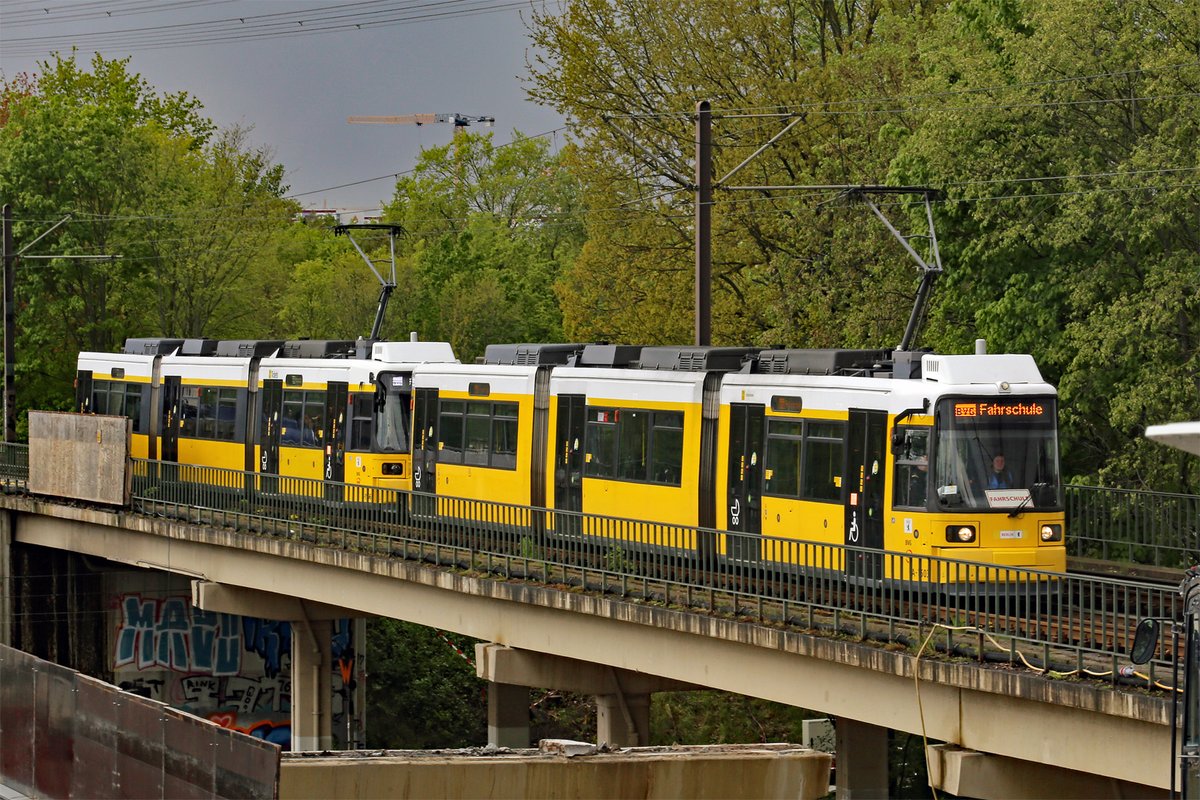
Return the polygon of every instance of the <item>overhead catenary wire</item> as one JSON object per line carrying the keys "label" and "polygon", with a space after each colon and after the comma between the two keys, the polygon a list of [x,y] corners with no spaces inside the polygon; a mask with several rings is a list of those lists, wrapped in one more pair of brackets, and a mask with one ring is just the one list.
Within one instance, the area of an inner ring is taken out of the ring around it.
{"label": "overhead catenary wire", "polygon": [[[1096,193],[1143,192],[1163,192],[1200,187],[1200,181],[1168,184],[1143,184],[1132,186],[1102,186],[1068,191],[976,196],[948,196],[931,202],[938,203],[980,203],[1087,195]],[[616,205],[602,208],[580,209],[574,212],[527,214],[514,217],[513,222],[536,222],[545,226],[577,226],[580,222],[578,217],[600,216],[617,212],[632,212],[631,205],[651,201],[653,197],[632,199]],[[756,204],[772,204],[780,201],[780,197],[753,197],[749,198],[721,198],[714,201],[714,206],[720,207]],[[91,219],[134,221],[139,220],[160,222],[181,217],[162,215],[143,217],[106,217],[95,215]],[[176,252],[169,256],[125,256],[125,262],[138,262],[176,260],[187,255]],[[1183,171],[1197,171],[1200,167],[1142,170],[1135,173],[1110,173],[1116,175],[1131,174],[1165,174]],[[1109,173],[1095,173],[1091,175],[1057,176],[1021,179],[1025,182],[1048,180],[1078,179],[1105,175]],[[756,216],[789,216],[790,212],[778,208],[740,212]],[[413,222],[465,222],[471,217],[437,217],[415,218]],[[919,201],[894,200],[878,203],[880,208],[906,207],[923,203]],[[799,196],[791,195],[790,200],[828,196],[828,193],[810,191]],[[152,242],[159,244],[185,243],[189,239],[182,238],[167,240],[156,238]],[[691,218],[691,213],[658,215],[683,221]],[[1001,183],[1005,181],[992,181],[964,182],[960,185]],[[682,193],[683,188],[660,193],[660,196]],[[40,220],[17,217],[18,221],[35,222]],[[185,215],[186,220],[196,220],[195,215]],[[136,246],[140,241],[132,240],[128,245]],[[103,261],[95,266],[103,267],[107,263]],[[76,222],[84,222],[86,218],[81,218]],[[38,265],[26,265],[35,269]]]}
{"label": "overhead catenary wire", "polygon": [[68,48],[93,49],[118,49],[126,52],[314,35],[324,33],[357,31],[437,19],[466,17],[527,7],[527,0],[411,0],[375,8],[383,0],[310,8],[304,10],[134,28],[108,32],[101,31],[19,38],[0,38],[6,57],[23,57],[46,54]]}

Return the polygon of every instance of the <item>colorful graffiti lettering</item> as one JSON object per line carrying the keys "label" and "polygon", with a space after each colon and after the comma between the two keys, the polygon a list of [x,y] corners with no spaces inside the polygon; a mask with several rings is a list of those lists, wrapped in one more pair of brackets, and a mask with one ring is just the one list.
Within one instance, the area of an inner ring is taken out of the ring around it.
{"label": "colorful graffiti lettering", "polygon": [[238,674],[241,668],[242,645],[240,628],[234,615],[212,613],[194,609],[186,599],[177,597],[164,599],[144,598],[139,595],[127,595],[120,598],[119,604],[122,614],[117,630],[114,660],[115,668],[131,666],[139,670],[164,669],[180,672],[210,674],[220,676]]}
{"label": "colorful graffiti lettering", "polygon": [[278,723],[267,720],[257,722],[245,727],[239,726],[237,715],[232,713],[221,712],[208,715],[208,720],[225,728],[238,731],[279,745],[285,749],[290,748],[291,738],[290,722],[285,724]]}
{"label": "colorful graffiti lettering", "polygon": [[[113,641],[113,677],[122,689],[171,705],[286,748],[290,746],[292,626],[288,623],[206,611],[193,607],[186,596],[158,598],[129,593],[115,595],[111,606],[116,625]],[[332,709],[336,731],[348,713],[353,715],[356,653],[351,620],[341,619],[333,624],[331,647]]]}
{"label": "colorful graffiti lettering", "polygon": [[282,668],[282,661],[284,654],[290,658],[292,632],[290,623],[243,617],[242,622],[246,651],[255,653],[263,659],[265,672],[269,676],[277,676]]}

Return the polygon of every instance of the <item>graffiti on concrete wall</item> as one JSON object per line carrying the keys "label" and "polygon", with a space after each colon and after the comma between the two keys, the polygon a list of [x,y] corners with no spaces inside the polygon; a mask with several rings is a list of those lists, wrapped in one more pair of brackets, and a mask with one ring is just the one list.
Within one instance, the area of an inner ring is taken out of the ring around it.
{"label": "graffiti on concrete wall", "polygon": [[[188,597],[153,597],[131,592],[115,597],[117,623],[114,640],[113,666],[115,682],[123,689],[164,702],[217,723],[288,747],[290,740],[291,685],[290,675],[292,626],[288,623],[206,611],[193,607]],[[349,620],[339,620],[334,626],[332,648],[335,730],[347,711],[355,656]]]}

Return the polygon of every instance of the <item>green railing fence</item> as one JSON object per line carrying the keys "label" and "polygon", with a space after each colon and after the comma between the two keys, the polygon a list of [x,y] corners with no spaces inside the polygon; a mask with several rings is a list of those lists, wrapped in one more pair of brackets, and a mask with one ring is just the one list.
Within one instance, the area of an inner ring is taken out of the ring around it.
{"label": "green railing fence", "polygon": [[[938,649],[981,660],[1003,660],[1067,674],[1089,674],[1117,681],[1130,672],[1127,654],[1137,622],[1144,616],[1183,618],[1176,588],[1113,578],[1066,575],[808,541],[741,534],[500,503],[468,500],[134,459],[133,511],[385,557],[413,559],[432,565],[628,597],[675,608],[915,646],[935,627]],[[1072,490],[1069,502],[1094,525],[1083,538],[1096,552],[1151,557],[1154,548],[1129,528],[1110,525],[1147,493]],[[0,482],[7,491],[22,491],[28,472],[28,450],[20,445],[0,445]],[[1143,681],[1170,676],[1169,638],[1164,625],[1158,658]],[[1183,527],[1189,519],[1161,511],[1152,525]],[[1160,545],[1161,554],[1185,552],[1187,540],[1173,528],[1172,551]],[[1125,552],[1103,530],[1123,531],[1131,540]]]}

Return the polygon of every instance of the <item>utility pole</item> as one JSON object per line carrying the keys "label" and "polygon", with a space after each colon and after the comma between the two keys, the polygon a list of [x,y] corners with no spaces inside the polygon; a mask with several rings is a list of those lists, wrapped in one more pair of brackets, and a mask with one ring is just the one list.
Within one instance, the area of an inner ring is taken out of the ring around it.
{"label": "utility pole", "polygon": [[713,189],[711,164],[712,156],[712,117],[710,101],[702,100],[696,104],[695,210],[695,318],[694,329],[696,346],[707,346],[711,344],[711,222]]}
{"label": "utility pole", "polygon": [[12,229],[12,210],[10,204],[4,204],[2,211],[4,288],[3,293],[4,315],[4,423],[5,441],[11,443],[16,441],[16,400],[15,377],[15,319],[14,296],[16,254],[14,250],[14,243]]}
{"label": "utility pole", "polygon": [[89,260],[102,259],[111,260],[122,256],[100,255],[25,255],[30,248],[71,219],[69,214],[40,234],[19,251],[15,250],[12,228],[12,212],[10,204],[4,204],[0,212],[0,255],[3,263],[4,343],[4,436],[6,442],[15,442],[17,418],[15,376],[15,275],[17,262],[20,257],[51,260],[61,258]]}

